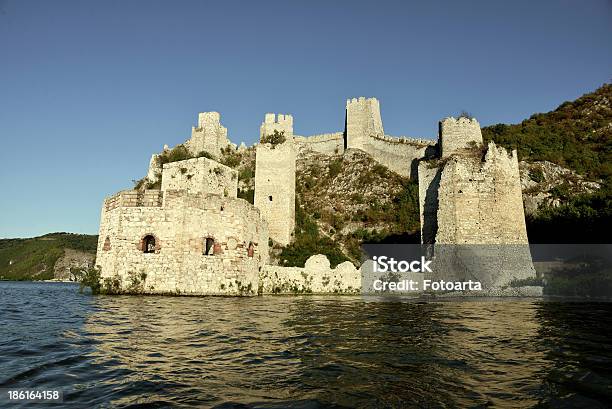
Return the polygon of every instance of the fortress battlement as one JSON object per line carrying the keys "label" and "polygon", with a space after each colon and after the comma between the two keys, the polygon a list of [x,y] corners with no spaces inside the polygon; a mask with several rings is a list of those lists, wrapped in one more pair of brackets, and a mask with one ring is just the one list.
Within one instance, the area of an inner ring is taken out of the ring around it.
{"label": "fortress battlement", "polygon": [[[97,257],[104,278],[118,279],[123,289],[129,285],[131,274],[141,272],[147,273],[145,293],[166,293],[254,295],[261,284],[272,286],[289,282],[302,285],[314,264],[310,263],[305,269],[266,265],[269,257],[269,238],[276,245],[287,246],[293,241],[296,222],[296,153],[311,150],[327,155],[341,155],[348,149],[359,149],[390,170],[402,176],[418,179],[422,243],[437,245],[500,245],[498,255],[503,259],[506,245],[519,245],[512,259],[518,263],[516,268],[496,267],[490,274],[492,285],[505,285],[510,279],[530,277],[533,269],[527,243],[517,152],[510,152],[490,142],[485,149],[479,122],[473,118],[445,118],[439,122],[438,141],[406,137],[393,137],[384,133],[379,102],[376,98],[359,97],[347,99],[344,131],[305,136],[294,136],[292,114],[265,113],[260,129],[260,138],[281,131],[286,137],[283,143],[258,143],[255,149],[254,204],[238,198],[238,171],[218,162],[230,143],[218,112],[199,112],[197,127],[192,127],[192,137],[183,144],[189,154],[176,150],[180,157],[196,157],[163,164],[171,155],[153,154],[143,186],[159,188],[123,191],[105,199],[102,208]],[[348,289],[356,286],[357,273],[354,268],[345,274],[336,270],[339,288]],[[325,285],[320,285],[320,291],[334,291]],[[329,265],[320,270],[328,274]],[[451,254],[446,260],[457,259]],[[438,260],[445,260],[434,252]]]}
{"label": "fortress battlement", "polygon": [[130,190],[124,190],[104,199],[104,208],[108,211],[112,210],[118,207],[161,207],[163,202],[163,193],[159,190],[146,190],[142,191]]}
{"label": "fortress battlement", "polygon": [[407,144],[421,147],[424,146],[434,146],[436,143],[436,141],[425,139],[409,137],[401,136],[395,137],[397,136],[383,135],[373,135],[369,137],[394,144]]}
{"label": "fortress battlement", "polygon": [[261,125],[260,130],[260,139],[266,136],[271,135],[276,131],[284,133],[285,137],[289,138],[293,137],[293,115],[285,114],[265,113],[264,121]]}

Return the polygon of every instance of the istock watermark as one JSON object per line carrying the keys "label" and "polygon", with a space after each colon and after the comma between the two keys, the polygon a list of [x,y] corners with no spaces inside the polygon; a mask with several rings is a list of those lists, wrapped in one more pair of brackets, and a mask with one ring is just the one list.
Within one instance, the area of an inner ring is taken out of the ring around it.
{"label": "istock watermark", "polygon": [[397,261],[394,257],[380,256],[373,256],[374,268],[374,272],[378,273],[395,272],[405,273],[406,272],[418,272],[423,273],[427,272],[431,273],[433,272],[430,267],[432,260],[428,260],[423,256],[421,256],[420,260],[415,260],[411,261],[403,260]]}

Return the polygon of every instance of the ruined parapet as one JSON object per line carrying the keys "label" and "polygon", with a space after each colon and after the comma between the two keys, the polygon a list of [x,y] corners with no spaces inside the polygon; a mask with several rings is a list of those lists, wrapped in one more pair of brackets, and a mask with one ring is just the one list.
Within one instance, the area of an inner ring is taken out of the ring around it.
{"label": "ruined parapet", "polygon": [[366,143],[363,150],[371,156],[378,162],[398,174],[407,177],[416,178],[416,169],[418,161],[428,156],[434,148],[435,142],[430,140],[426,140],[413,138],[397,138],[385,135],[373,135],[365,138]]}
{"label": "ruined parapet", "polygon": [[266,113],[264,121],[261,125],[260,130],[260,139],[266,136],[274,134],[274,131],[284,134],[287,139],[293,137],[293,119],[292,115],[282,114]]}
{"label": "ruined parapet", "polygon": [[346,148],[354,148],[364,150],[367,143],[367,136],[383,136],[384,132],[381,118],[379,101],[375,98],[370,98],[360,97],[347,100],[346,107],[345,127],[346,143]]}
{"label": "ruined parapet", "polygon": [[164,164],[163,167],[161,188],[163,191],[168,190],[184,190],[191,193],[208,193],[215,194],[225,197],[237,198],[237,171],[208,158],[201,157],[192,159]]}
{"label": "ruined parapet", "polygon": [[445,164],[441,172],[438,194],[438,209],[437,213],[438,229],[436,235],[436,243],[451,244],[528,244],[527,238],[517,155],[515,150],[510,154],[504,149],[490,142],[483,160],[479,155],[452,156]]}
{"label": "ruined parapet", "polygon": [[259,275],[261,292],[265,294],[356,294],[360,292],[362,283],[360,271],[349,261],[344,262],[331,269],[329,261],[325,255],[317,254],[307,258],[304,267],[286,267],[267,265],[263,267]]}
{"label": "ruined parapet", "polygon": [[439,141],[441,158],[444,158],[475,146],[482,145],[483,140],[479,122],[474,118],[461,117],[456,119],[451,117],[442,120],[439,124]]}
{"label": "ruined parapet", "polygon": [[292,139],[280,144],[275,145],[269,144],[258,144],[256,150],[255,188],[254,199],[254,204],[260,210],[262,218],[268,222],[270,238],[283,245],[290,244],[295,226],[295,194],[296,172],[296,148]]}
{"label": "ruined parapet", "polygon": [[220,155],[222,149],[230,144],[227,134],[227,129],[220,122],[220,114],[217,112],[205,112],[198,115],[198,127],[192,127],[192,134],[190,139],[184,143],[184,144],[192,155],[197,155],[204,151],[214,155]]}
{"label": "ruined parapet", "polygon": [[344,132],[337,132],[335,133],[330,133],[308,136],[307,137],[294,135],[294,141],[298,150],[310,150],[324,154],[329,155],[342,154],[344,151]]}

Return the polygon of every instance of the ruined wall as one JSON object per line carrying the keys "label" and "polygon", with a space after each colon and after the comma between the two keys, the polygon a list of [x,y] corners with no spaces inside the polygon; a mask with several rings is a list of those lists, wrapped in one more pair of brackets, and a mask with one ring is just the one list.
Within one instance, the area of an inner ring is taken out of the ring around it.
{"label": "ruined wall", "polygon": [[265,136],[274,134],[274,131],[282,132],[288,138],[293,137],[293,119],[292,115],[285,114],[281,114],[267,113],[263,122],[260,127],[260,139]]}
{"label": "ruined wall", "polygon": [[346,143],[346,148],[350,148],[361,149],[365,151],[364,147],[366,143],[366,137],[375,135],[379,136],[383,136],[384,132],[381,118],[379,101],[375,98],[370,98],[360,97],[347,100],[346,107],[345,127]]}
{"label": "ruined wall", "polygon": [[[169,190],[164,192],[146,190],[140,199],[131,192],[122,192],[105,200],[102,210],[96,263],[101,267],[103,278],[119,279],[122,289],[146,293],[255,295],[259,284],[258,271],[268,260],[267,243],[268,239],[266,223],[262,221],[258,210],[242,199],[225,198],[212,194],[191,194],[184,191]],[[156,244],[154,253],[143,253],[143,239],[148,235],[154,235]],[[145,281],[130,289],[134,276],[139,280],[143,272],[146,276]],[[214,243],[209,254],[205,255],[206,238],[212,238]]]}
{"label": "ruined wall", "polygon": [[192,128],[192,133],[191,138],[184,143],[185,146],[192,155],[196,155],[203,151],[209,152],[214,155],[220,155],[222,149],[231,144],[227,136],[227,128],[221,125],[220,120],[220,114],[217,112],[205,112],[198,115],[198,126]]}
{"label": "ruined wall", "polygon": [[517,154],[515,150],[511,154],[491,142],[484,152],[482,145],[482,138],[477,120],[448,118],[440,123],[439,145],[441,149],[440,156],[432,160],[421,161],[418,166],[419,198],[422,243],[434,245],[428,249],[434,257],[431,279],[452,281],[469,279],[480,281],[485,290],[499,289],[514,280],[535,277],[527,236]]}
{"label": "ruined wall", "polygon": [[441,172],[441,168],[432,163],[424,161],[419,163],[418,168],[419,201],[421,234],[421,242],[425,244],[431,244],[435,242],[435,238],[437,231],[438,192],[439,188]]}
{"label": "ruined wall", "polygon": [[416,174],[417,162],[428,155],[433,148],[436,142],[427,140],[407,138],[396,138],[384,135],[382,136],[372,136],[364,138],[364,144],[362,149],[373,157],[377,161],[391,170],[403,176],[416,178]]}
{"label": "ruined wall", "polygon": [[478,121],[474,118],[468,118],[462,117],[457,119],[450,117],[441,121],[439,125],[439,136],[441,151],[441,157],[444,158],[452,155],[472,146],[482,145],[483,141],[481,130]]}
{"label": "ruined wall", "polygon": [[296,147],[300,150],[307,150],[309,149],[324,154],[329,155],[342,154],[344,151],[344,132],[336,132],[334,133],[330,133],[305,137],[303,136],[294,136],[294,140]]}
{"label": "ruined wall", "polygon": [[259,144],[256,149],[255,189],[254,198],[254,204],[261,212],[262,218],[268,222],[270,238],[285,246],[290,243],[295,226],[295,203],[296,149],[292,141],[289,140],[282,144],[274,146],[269,144]]}
{"label": "ruined wall", "polygon": [[186,190],[191,193],[211,193],[233,198],[237,198],[237,184],[238,180],[237,171],[208,158],[201,157],[192,159],[164,164],[163,166],[161,190]]}
{"label": "ruined wall", "polygon": [[517,155],[515,150],[509,155],[507,151],[491,142],[489,145],[483,162],[480,156],[454,156],[445,164],[441,174],[438,196],[438,210],[437,214],[438,230],[436,236],[436,243],[471,244],[495,244],[528,243],[523,206]]}
{"label": "ruined wall", "polygon": [[306,262],[304,267],[286,267],[266,265],[262,269],[260,275],[260,286],[262,294],[323,294],[327,293],[338,294],[358,294],[361,289],[361,272],[350,262],[344,262],[332,269],[326,255],[313,255]]}

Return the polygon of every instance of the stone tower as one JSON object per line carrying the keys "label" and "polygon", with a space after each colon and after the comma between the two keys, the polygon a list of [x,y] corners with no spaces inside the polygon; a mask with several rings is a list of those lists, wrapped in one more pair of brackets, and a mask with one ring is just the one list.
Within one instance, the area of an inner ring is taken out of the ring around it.
{"label": "stone tower", "polygon": [[192,127],[192,137],[184,143],[191,154],[196,155],[203,151],[210,153],[217,156],[220,155],[222,149],[230,144],[227,134],[227,128],[220,124],[220,114],[217,112],[204,112],[198,114],[198,127]]}
{"label": "stone tower", "polygon": [[442,158],[448,157],[454,154],[459,153],[463,150],[478,145],[482,145],[483,141],[480,125],[475,118],[471,118],[461,117],[457,119],[450,117],[441,121],[439,125],[439,142]]}
{"label": "stone tower", "polygon": [[485,149],[482,145],[482,136],[478,122],[474,119],[462,118],[448,118],[440,122],[439,147],[439,160],[421,161],[418,167],[419,197],[421,220],[421,236],[423,244],[432,244],[437,268],[438,279],[457,279],[478,278],[486,288],[504,286],[513,279],[524,279],[535,275],[529,250],[523,206],[517,152],[509,152],[491,142]]}
{"label": "stone tower", "polygon": [[347,100],[346,106],[345,129],[345,139],[346,148],[355,148],[365,150],[368,136],[384,136],[384,132],[380,112],[380,106],[379,101],[375,98],[370,98],[360,97]]}
{"label": "stone tower", "polygon": [[272,134],[275,130],[285,133],[286,139],[285,143],[274,145],[267,143],[260,143],[256,149],[256,160],[254,204],[260,211],[262,219],[268,222],[270,238],[282,245],[290,244],[295,226],[295,194],[296,172],[296,149],[293,138],[293,118],[289,115],[278,115],[277,119],[274,114],[266,114],[265,119],[261,126],[261,137]]}
{"label": "stone tower", "polygon": [[292,115],[285,114],[281,114],[267,113],[265,115],[265,119],[260,128],[260,139],[268,135],[272,135],[274,131],[283,132],[287,138],[293,137],[293,119]]}

